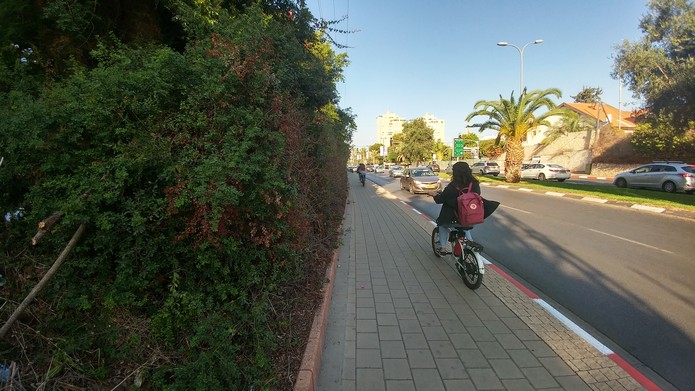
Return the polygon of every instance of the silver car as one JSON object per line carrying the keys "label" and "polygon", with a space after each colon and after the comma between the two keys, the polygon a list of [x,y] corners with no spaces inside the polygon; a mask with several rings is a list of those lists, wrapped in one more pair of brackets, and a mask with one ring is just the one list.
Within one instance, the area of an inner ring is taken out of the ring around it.
{"label": "silver car", "polygon": [[442,189],[441,180],[430,168],[424,167],[418,167],[416,168],[406,168],[400,180],[400,186],[402,190],[408,190],[411,194],[422,193],[426,193],[432,191],[436,191]]}
{"label": "silver car", "polygon": [[499,176],[500,172],[500,168],[497,162],[485,161],[480,162],[476,162],[470,166],[471,170],[474,174]]}
{"label": "silver car", "polygon": [[695,191],[695,168],[691,165],[686,164],[682,162],[655,161],[655,162],[641,166],[627,172],[620,173],[614,176],[614,184],[618,187],[647,188],[661,190],[671,193],[682,191],[692,195]]}
{"label": "silver car", "polygon": [[560,182],[562,182],[571,177],[571,170],[568,169],[560,165],[551,163],[532,163],[530,164],[523,164],[521,171],[521,178],[526,179],[539,179],[537,180],[555,179]]}
{"label": "silver car", "polygon": [[403,167],[397,165],[393,165],[389,170],[389,177],[394,177],[394,178],[402,176],[404,169]]}

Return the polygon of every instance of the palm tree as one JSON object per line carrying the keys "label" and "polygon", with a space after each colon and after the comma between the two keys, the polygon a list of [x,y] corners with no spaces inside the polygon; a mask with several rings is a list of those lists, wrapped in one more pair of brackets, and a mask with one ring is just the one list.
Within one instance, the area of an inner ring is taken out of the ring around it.
{"label": "palm tree", "polygon": [[[550,98],[553,96],[561,98],[561,90],[554,88],[544,90],[535,90],[528,92],[524,88],[517,102],[512,91],[510,99],[505,99],[500,95],[499,101],[488,101],[482,100],[475,103],[474,107],[475,111],[469,114],[466,121],[478,116],[487,116],[487,121],[470,126],[478,127],[480,132],[489,129],[498,130],[498,135],[494,145],[498,145],[503,136],[506,143],[505,150],[506,154],[505,161],[505,177],[507,182],[515,183],[520,181],[520,170],[524,155],[522,142],[529,130],[540,125],[550,125],[546,118],[563,113]],[[538,115],[534,113],[543,108],[548,109],[545,113]]]}
{"label": "palm tree", "polygon": [[564,110],[562,119],[547,132],[546,142],[550,142],[569,133],[580,132],[590,132],[596,127],[591,121],[575,112],[570,110]]}

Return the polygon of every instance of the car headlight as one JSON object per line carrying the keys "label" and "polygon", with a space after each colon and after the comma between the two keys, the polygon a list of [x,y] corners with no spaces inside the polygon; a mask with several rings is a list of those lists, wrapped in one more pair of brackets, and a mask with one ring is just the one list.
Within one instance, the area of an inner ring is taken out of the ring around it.
{"label": "car headlight", "polygon": [[414,181],[415,184],[419,186],[423,185],[422,184],[422,182],[420,181]]}

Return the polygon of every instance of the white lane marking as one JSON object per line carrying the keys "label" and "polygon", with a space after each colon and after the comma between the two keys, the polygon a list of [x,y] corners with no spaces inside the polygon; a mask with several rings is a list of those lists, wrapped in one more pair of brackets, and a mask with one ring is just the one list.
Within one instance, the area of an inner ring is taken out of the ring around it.
{"label": "white lane marking", "polygon": [[521,187],[517,189],[520,191],[531,192],[533,192],[533,189],[525,188]]}
{"label": "white lane marking", "polygon": [[548,191],[550,192],[545,192],[546,195],[555,196],[557,196],[562,197],[566,195],[563,193]]}
{"label": "white lane marking", "polygon": [[535,299],[536,302],[564,324],[567,327],[581,337],[590,344],[606,356],[613,353],[610,349],[597,340],[592,336],[550,305],[541,299]]}
{"label": "white lane marking", "polygon": [[670,254],[674,254],[673,252],[646,244],[641,242],[636,241],[622,237],[611,234],[604,232],[592,229],[589,229],[590,231],[608,236],[613,238],[622,240],[649,248],[659,251],[661,251]]}
{"label": "white lane marking", "polygon": [[528,214],[529,214],[533,213],[525,210],[523,210],[519,209],[504,205],[504,204],[499,205],[504,208],[511,209],[520,212]]}

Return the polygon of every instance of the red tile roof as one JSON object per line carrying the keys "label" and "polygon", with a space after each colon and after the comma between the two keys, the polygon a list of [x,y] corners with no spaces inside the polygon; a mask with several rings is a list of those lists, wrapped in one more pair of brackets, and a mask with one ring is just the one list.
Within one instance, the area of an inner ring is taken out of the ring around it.
{"label": "red tile roof", "polygon": [[632,111],[622,111],[622,116],[620,115],[621,111],[614,107],[605,103],[600,104],[594,103],[562,103],[559,107],[565,107],[578,113],[594,120],[598,119],[603,122],[607,121],[607,118],[610,117],[611,126],[615,128],[619,128],[623,130],[634,130],[636,126],[635,117],[636,112]]}

